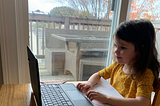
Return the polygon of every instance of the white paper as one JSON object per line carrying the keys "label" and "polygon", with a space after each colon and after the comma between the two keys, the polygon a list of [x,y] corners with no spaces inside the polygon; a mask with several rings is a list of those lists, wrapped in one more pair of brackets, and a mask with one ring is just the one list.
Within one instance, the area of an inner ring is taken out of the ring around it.
{"label": "white paper", "polygon": [[[92,90],[98,91],[104,94],[111,96],[117,97],[124,98],[120,93],[119,95],[119,92],[113,87],[103,78],[101,76],[100,82],[93,87]],[[95,105],[93,106],[110,106],[112,105],[104,104],[103,104],[95,100],[94,100],[91,102]]]}
{"label": "white paper", "polygon": [[[100,82],[93,87],[92,90],[98,91],[102,93],[107,95],[112,96],[123,98],[123,96],[119,94],[119,92],[113,87],[103,78],[101,76]],[[94,106],[110,106],[112,105],[104,104],[103,104],[95,100],[92,101],[92,102]],[[86,94],[84,93],[83,93],[84,95]]]}
{"label": "white paper", "polygon": [[101,76],[100,82],[93,87],[92,90],[98,91],[102,93],[107,95],[112,96],[123,98],[123,96],[119,94],[119,92],[113,87],[103,78]]}

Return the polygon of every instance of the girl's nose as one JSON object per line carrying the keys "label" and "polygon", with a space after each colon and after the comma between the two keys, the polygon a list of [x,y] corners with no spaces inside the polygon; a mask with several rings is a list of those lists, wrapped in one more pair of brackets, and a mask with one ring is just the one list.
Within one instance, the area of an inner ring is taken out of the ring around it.
{"label": "girl's nose", "polygon": [[120,54],[119,49],[118,48],[114,48],[114,53],[118,55]]}

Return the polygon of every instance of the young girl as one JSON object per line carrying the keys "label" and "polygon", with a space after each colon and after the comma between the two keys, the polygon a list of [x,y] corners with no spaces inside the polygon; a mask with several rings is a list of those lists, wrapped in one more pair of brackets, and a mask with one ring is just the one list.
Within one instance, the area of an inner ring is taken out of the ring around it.
{"label": "young girl", "polygon": [[[114,54],[114,58],[115,62],[108,67],[92,75],[86,83],[80,83],[76,86],[81,92],[85,90],[87,90],[86,96],[91,100],[91,101],[95,99],[105,104],[110,104],[116,106],[147,106],[151,105],[151,92],[159,86],[160,84],[158,80],[159,74],[160,65],[157,59],[158,54],[156,49],[155,46],[155,30],[152,24],[149,20],[132,20],[121,23],[120,25],[115,32],[113,37],[114,39],[114,48],[113,46]],[[125,98],[120,98],[106,95],[96,91],[90,90],[96,83],[98,83],[101,77],[105,79],[111,78],[110,79],[110,84]]]}

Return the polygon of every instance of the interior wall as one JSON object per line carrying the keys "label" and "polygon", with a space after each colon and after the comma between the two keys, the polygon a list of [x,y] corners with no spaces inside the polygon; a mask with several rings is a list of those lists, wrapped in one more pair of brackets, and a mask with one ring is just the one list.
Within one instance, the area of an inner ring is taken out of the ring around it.
{"label": "interior wall", "polygon": [[0,35],[1,55],[3,56],[1,56],[3,75],[3,80],[4,84],[12,84],[25,83],[29,83],[30,81],[29,69],[27,55],[27,46],[29,43],[29,32],[28,13],[28,0],[0,0]]}
{"label": "interior wall", "polygon": [[[18,83],[18,77],[17,72],[18,74],[17,59],[17,52],[16,41],[17,43],[16,36],[16,32],[15,13],[15,9],[14,0],[11,0],[9,4],[9,0],[0,0],[0,13],[1,19],[0,17],[1,25],[0,24],[1,33],[0,31],[1,37],[1,45],[2,65],[3,71],[4,83]],[[6,75],[6,79],[5,77]],[[9,7],[11,8],[8,8]]]}

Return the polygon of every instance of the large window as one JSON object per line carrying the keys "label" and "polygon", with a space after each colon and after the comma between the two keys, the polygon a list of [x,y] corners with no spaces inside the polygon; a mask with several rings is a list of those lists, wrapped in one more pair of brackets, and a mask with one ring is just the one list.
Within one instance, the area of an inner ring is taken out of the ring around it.
{"label": "large window", "polygon": [[[112,0],[65,0],[65,2],[62,0],[43,0],[39,1],[33,0],[29,0],[29,36],[30,46],[32,50],[37,57],[39,61],[40,76],[41,80],[86,80],[94,73],[106,67],[106,63],[109,62],[107,57],[110,57],[110,44],[112,40],[111,36],[117,24],[118,20],[119,12],[121,5],[121,0],[116,1],[112,3]],[[110,10],[114,8],[114,12]]]}

